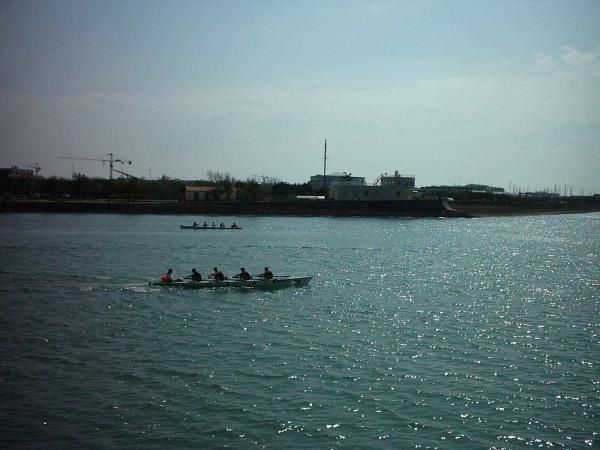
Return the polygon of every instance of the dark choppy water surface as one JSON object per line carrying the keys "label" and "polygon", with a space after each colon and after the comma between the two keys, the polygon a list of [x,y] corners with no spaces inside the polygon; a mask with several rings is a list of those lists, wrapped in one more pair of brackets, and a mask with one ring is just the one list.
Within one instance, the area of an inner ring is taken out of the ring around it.
{"label": "dark choppy water surface", "polygon": [[[440,220],[220,217],[206,219],[242,222],[243,231],[186,231],[177,226],[195,219],[181,216],[36,215],[0,214],[1,318],[0,447],[109,448],[437,448],[540,447],[588,448],[600,446],[600,269],[600,214],[464,220]],[[231,290],[181,291],[148,287],[147,281],[172,266],[181,276],[195,266],[205,275],[215,264],[231,275],[243,265],[255,274],[267,264],[278,274],[307,274],[315,276],[308,288],[267,292]]]}

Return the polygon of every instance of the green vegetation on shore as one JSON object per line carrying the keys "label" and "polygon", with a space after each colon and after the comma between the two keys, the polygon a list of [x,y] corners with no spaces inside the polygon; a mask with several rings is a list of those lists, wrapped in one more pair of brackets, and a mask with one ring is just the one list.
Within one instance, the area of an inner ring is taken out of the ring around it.
{"label": "green vegetation on shore", "polygon": [[[405,201],[372,202],[362,201],[300,201],[295,198],[300,195],[326,195],[321,191],[313,191],[309,184],[291,184],[275,180],[271,183],[259,183],[252,179],[240,182],[227,174],[208,172],[209,179],[185,181],[164,177],[154,180],[123,178],[112,180],[79,176],[69,179],[50,177],[5,177],[0,179],[1,212],[86,212],[208,214],[242,215],[246,214],[366,216],[459,217],[544,214],[600,211],[600,196],[558,197],[534,197],[489,193],[452,193],[453,201],[450,206],[445,206],[437,199],[425,199]],[[186,201],[186,186],[199,186],[213,188],[207,201]]]}
{"label": "green vegetation on shore", "polygon": [[165,176],[155,180],[124,178],[112,180],[100,178],[89,178],[82,175],[69,179],[53,177],[46,178],[42,177],[27,178],[11,177],[5,177],[0,180],[0,195],[4,198],[28,198],[57,199],[64,198],[90,200],[96,199],[163,200],[180,201],[185,199],[186,186],[203,186],[215,188],[214,199],[226,200],[257,201],[268,199],[283,200],[295,198],[296,195],[309,195],[314,194],[309,184],[291,184],[279,181],[269,184],[260,184],[251,178],[244,181],[237,180],[227,174],[209,172],[209,180],[194,180],[186,181],[175,179],[171,179]]}

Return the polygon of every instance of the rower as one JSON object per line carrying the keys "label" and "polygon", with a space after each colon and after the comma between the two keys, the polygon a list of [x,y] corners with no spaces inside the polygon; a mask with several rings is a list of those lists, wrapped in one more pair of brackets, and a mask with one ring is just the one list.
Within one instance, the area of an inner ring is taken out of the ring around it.
{"label": "rower", "polygon": [[185,279],[190,279],[194,282],[198,282],[202,280],[201,274],[195,270],[197,269],[195,268],[192,269],[192,274],[188,276],[185,277]]}
{"label": "rower", "polygon": [[208,227],[208,225],[206,221],[204,221],[203,226],[204,227]]}
{"label": "rower", "polygon": [[266,279],[273,279],[273,274],[269,269],[268,267],[265,267],[263,273],[258,275],[258,276],[263,278]]}
{"label": "rower", "polygon": [[240,273],[232,277],[234,278],[238,278],[243,281],[246,281],[251,279],[252,277],[245,269],[243,266],[240,270]]}
{"label": "rower", "polygon": [[194,221],[193,223],[193,227],[196,228],[198,224],[196,224],[198,223]]}
{"label": "rower", "polygon": [[170,268],[169,268],[166,274],[161,275],[160,277],[160,281],[163,283],[170,283],[174,281],[182,281],[180,280],[176,280],[175,277],[173,270]]}
{"label": "rower", "polygon": [[226,278],[224,274],[215,267],[213,269],[213,273],[209,275],[209,277],[215,279],[215,281],[224,281]]}
{"label": "rower", "polygon": [[231,228],[237,228],[238,226],[234,221],[233,224],[232,223]]}
{"label": "rower", "polygon": [[225,227],[224,223],[222,221],[219,226],[220,229],[221,227],[221,229]]}

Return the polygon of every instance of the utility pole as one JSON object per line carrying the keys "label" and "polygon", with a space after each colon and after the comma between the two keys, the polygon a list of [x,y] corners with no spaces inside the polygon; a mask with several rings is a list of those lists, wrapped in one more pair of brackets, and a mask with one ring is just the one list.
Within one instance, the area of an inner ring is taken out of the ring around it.
{"label": "utility pole", "polygon": [[327,152],[327,141],[325,138],[324,149],[324,156],[323,160],[324,164],[323,175],[323,188],[327,187],[326,186],[326,170]]}

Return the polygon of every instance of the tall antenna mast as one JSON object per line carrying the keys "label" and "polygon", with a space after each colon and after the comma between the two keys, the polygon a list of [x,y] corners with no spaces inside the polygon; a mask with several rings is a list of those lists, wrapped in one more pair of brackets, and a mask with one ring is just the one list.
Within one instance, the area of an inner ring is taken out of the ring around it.
{"label": "tall antenna mast", "polygon": [[324,160],[323,179],[323,188],[327,187],[326,186],[326,170],[327,152],[327,141],[325,138],[324,149]]}

